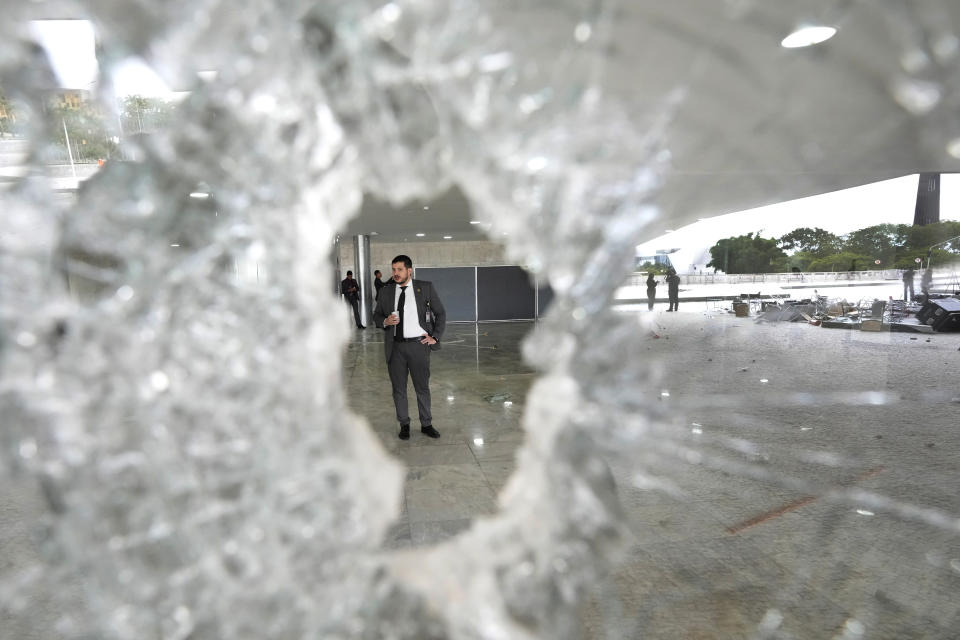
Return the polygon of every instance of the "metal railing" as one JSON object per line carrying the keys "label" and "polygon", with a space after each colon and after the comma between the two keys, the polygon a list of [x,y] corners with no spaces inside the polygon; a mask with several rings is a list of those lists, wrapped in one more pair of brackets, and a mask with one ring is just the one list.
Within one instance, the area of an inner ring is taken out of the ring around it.
{"label": "metal railing", "polygon": [[[679,274],[682,284],[742,284],[765,283],[825,283],[837,281],[875,281],[882,280],[897,281],[901,280],[903,271],[898,269],[827,272],[801,272],[750,274]],[[645,286],[647,272],[635,272],[627,278],[626,286]],[[663,279],[663,275],[657,275],[658,279]]]}

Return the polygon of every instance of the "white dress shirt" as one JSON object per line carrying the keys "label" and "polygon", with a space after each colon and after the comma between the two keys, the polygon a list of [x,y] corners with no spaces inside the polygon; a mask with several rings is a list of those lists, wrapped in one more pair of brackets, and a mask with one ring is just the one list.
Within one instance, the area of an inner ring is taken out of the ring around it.
{"label": "white dress shirt", "polygon": [[[426,335],[429,333],[419,325],[419,321],[414,288],[411,277],[406,286],[406,292],[404,308],[404,324],[402,337],[407,338],[414,338]],[[399,284],[395,288],[395,296],[394,307],[399,311],[398,307],[399,297],[402,290]]]}

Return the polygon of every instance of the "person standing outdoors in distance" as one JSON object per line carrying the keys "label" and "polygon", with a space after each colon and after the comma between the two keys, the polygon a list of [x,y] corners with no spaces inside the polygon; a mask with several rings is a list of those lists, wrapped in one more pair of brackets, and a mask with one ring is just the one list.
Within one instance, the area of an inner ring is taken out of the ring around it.
{"label": "person standing outdoors in distance", "polygon": [[932,268],[928,265],[921,278],[921,290],[924,297],[924,303],[930,300],[929,299],[930,290],[932,285],[932,279],[933,277]]}
{"label": "person standing outdoors in distance", "polygon": [[648,272],[648,277],[646,281],[646,289],[648,300],[648,310],[653,310],[656,294],[656,288],[658,285],[657,281],[654,279],[654,275],[652,271]]}
{"label": "person standing outdoors in distance", "polygon": [[359,309],[360,291],[359,283],[353,277],[353,272],[348,270],[346,274],[346,278],[341,282],[341,292],[344,296],[346,301],[352,307],[356,326],[359,329],[365,329],[361,321]]}
{"label": "person standing outdoors in distance", "polygon": [[672,267],[668,271],[666,281],[668,285],[669,305],[668,311],[678,311],[680,278]]}
{"label": "person standing outdoors in distance", "polygon": [[384,347],[388,372],[391,382],[397,419],[400,425],[399,438],[405,440],[410,438],[410,421],[407,397],[407,377],[411,377],[416,394],[421,432],[431,438],[439,438],[440,434],[433,425],[431,410],[431,396],[429,387],[431,351],[440,349],[440,339],[445,329],[446,314],[438,294],[430,281],[412,279],[412,259],[405,255],[397,255],[392,262],[392,280],[383,287],[374,311],[374,321],[377,327],[384,329]]}
{"label": "person standing outdoors in distance", "polygon": [[382,275],[380,270],[375,270],[374,273],[375,279],[374,277],[375,297],[375,302],[379,300],[380,291],[386,283],[381,280]]}
{"label": "person standing outdoors in distance", "polygon": [[910,302],[914,300],[914,278],[915,272],[912,267],[908,267],[904,272],[902,277],[904,289],[904,294],[903,298],[905,302]]}

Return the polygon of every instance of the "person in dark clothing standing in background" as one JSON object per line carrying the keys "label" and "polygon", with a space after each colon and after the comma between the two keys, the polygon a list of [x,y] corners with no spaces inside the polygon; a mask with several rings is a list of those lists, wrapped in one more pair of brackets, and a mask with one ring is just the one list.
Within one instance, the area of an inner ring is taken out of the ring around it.
{"label": "person in dark clothing standing in background", "polygon": [[668,311],[678,311],[680,278],[672,267],[668,271],[666,281],[668,285],[669,305]]}
{"label": "person in dark clothing standing in background", "polygon": [[654,278],[654,274],[651,270],[646,281],[646,289],[648,300],[648,310],[653,310],[656,294],[656,288],[658,284]]}
{"label": "person in dark clothing standing in background", "polygon": [[380,270],[375,270],[374,272],[375,280],[374,278],[375,296],[375,302],[379,300],[380,291],[386,283],[381,280],[382,275]]}
{"label": "person in dark clothing standing in background", "polygon": [[361,321],[359,308],[360,292],[360,288],[359,284],[353,277],[353,271],[347,271],[346,277],[341,284],[341,293],[344,295],[346,302],[352,306],[356,326],[359,330],[365,328]]}
{"label": "person in dark clothing standing in background", "polygon": [[929,265],[921,278],[921,289],[924,299],[925,304],[929,299],[930,290],[932,285],[932,280],[933,276],[932,269]]}
{"label": "person in dark clothing standing in background", "polygon": [[914,300],[914,278],[915,272],[912,267],[908,267],[904,272],[902,277],[904,289],[904,294],[903,298],[905,302],[910,302]]}

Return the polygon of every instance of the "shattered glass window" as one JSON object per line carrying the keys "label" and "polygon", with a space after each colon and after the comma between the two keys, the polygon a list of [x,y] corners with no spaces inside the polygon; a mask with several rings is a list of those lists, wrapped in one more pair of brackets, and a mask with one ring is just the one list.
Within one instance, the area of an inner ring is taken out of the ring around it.
{"label": "shattered glass window", "polygon": [[[49,0],[5,5],[0,28],[0,606],[0,638],[32,638],[845,638],[953,637],[960,614],[960,478],[958,474],[958,334],[843,331],[797,322],[753,323],[701,300],[697,311],[657,317],[616,303],[642,242],[699,218],[923,171],[957,171],[960,154],[960,13],[947,1],[865,3],[625,2],[422,0],[318,2]],[[338,304],[329,250],[367,194],[394,205],[427,200],[456,185],[509,257],[552,287],[551,310],[524,339],[515,356],[536,378],[522,399],[484,390],[491,403],[516,402],[525,436],[494,510],[440,544],[390,550],[384,541],[403,510],[404,468],[347,401],[343,367],[348,328],[328,311]],[[71,66],[54,52],[68,37],[41,25],[66,18],[85,21],[80,37],[96,64]],[[119,85],[148,75],[179,95],[174,103],[116,99]],[[795,27],[811,23],[838,27],[833,39],[797,51],[779,46]],[[808,315],[842,315],[812,300]]]}

